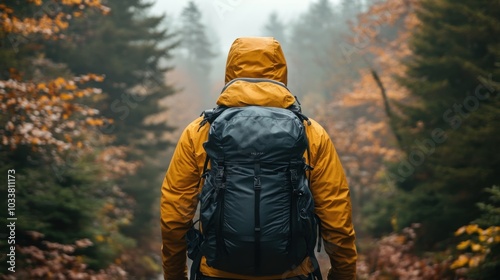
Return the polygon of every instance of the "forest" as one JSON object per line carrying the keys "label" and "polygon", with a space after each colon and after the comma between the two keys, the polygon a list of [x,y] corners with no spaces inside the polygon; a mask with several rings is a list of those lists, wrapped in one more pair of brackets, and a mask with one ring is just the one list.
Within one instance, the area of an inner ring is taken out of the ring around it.
{"label": "forest", "polygon": [[[0,3],[0,165],[3,230],[0,234],[0,279],[160,279],[162,272],[159,206],[161,184],[182,129],[205,109],[212,107],[224,83],[225,47],[207,19],[208,10],[198,1],[182,1],[181,12],[153,13],[155,2],[144,0],[5,0]],[[263,9],[268,18],[260,24],[260,36],[271,36],[280,41],[289,65],[288,87],[300,100],[305,114],[318,122],[328,131],[342,162],[350,187],[358,250],[357,279],[499,279],[500,273],[500,128],[500,2],[488,0],[313,0],[297,16],[285,18],[281,10]],[[319,252],[319,260],[324,276],[330,264],[325,252]],[[222,12],[245,8],[236,5]]]}

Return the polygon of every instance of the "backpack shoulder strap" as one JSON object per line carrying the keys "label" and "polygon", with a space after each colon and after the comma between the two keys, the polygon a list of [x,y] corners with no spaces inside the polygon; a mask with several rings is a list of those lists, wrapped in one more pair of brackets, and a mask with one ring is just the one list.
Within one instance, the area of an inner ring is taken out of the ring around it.
{"label": "backpack shoulder strap", "polygon": [[207,123],[211,124],[219,115],[227,109],[229,108],[225,106],[218,106],[218,107],[211,109],[205,110],[199,115],[204,117],[202,121],[200,122],[199,126],[198,131]]}
{"label": "backpack shoulder strap", "polygon": [[[222,112],[229,107],[220,106],[215,108],[206,110],[203,111],[200,116],[203,116],[203,118],[199,125],[198,131],[206,124],[212,124],[215,120]],[[195,256],[193,256],[190,271],[190,280],[196,280],[201,279],[199,271],[200,266],[203,255],[199,249]],[[199,189],[202,180],[206,177],[208,170],[208,164],[210,159],[207,154],[206,156],[203,168],[203,172],[201,175],[197,184],[197,189]],[[194,230],[194,223],[191,228]],[[201,208],[200,211],[200,217],[201,215]],[[200,229],[197,230],[200,231]]]}
{"label": "backpack shoulder strap", "polygon": [[[301,109],[300,102],[299,102],[297,97],[295,96],[297,103],[292,105],[289,107],[287,109],[294,113],[300,120],[303,124],[305,121],[309,127],[312,124],[308,117],[303,114]],[[310,178],[311,172],[310,171],[314,169],[312,165],[311,164],[311,154],[309,144],[309,139],[308,141],[307,136],[306,134],[307,144],[307,148],[306,146],[307,152],[307,159],[308,163],[306,164],[306,168],[309,173],[308,179],[309,181],[309,186],[310,184]]]}
{"label": "backpack shoulder strap", "polygon": [[311,122],[308,117],[303,114],[301,108],[300,104],[297,97],[295,96],[297,103],[290,106],[287,109],[291,111],[303,122],[305,121],[309,125],[311,125]]}
{"label": "backpack shoulder strap", "polygon": [[[222,106],[218,106],[218,107],[211,109],[205,110],[199,115],[204,117],[202,121],[200,122],[199,126],[198,131],[208,122],[210,126],[220,114],[227,109],[228,109],[228,107]],[[201,184],[201,180],[206,177],[208,169],[209,158],[207,154],[206,156],[203,168],[203,172],[200,177],[197,186],[197,190]]]}

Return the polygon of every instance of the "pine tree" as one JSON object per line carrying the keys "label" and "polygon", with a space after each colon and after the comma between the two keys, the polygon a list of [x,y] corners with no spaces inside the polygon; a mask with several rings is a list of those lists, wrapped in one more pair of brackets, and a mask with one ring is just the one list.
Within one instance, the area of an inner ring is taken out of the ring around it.
{"label": "pine tree", "polygon": [[187,6],[183,10],[181,16],[181,47],[187,52],[187,59],[191,64],[196,66],[200,72],[204,75],[208,72],[210,72],[210,62],[214,55],[211,45],[212,45],[206,33],[206,27],[201,21],[202,16],[201,12],[194,2],[190,1]]}
{"label": "pine tree", "polygon": [[286,48],[287,43],[286,36],[286,30],[285,25],[281,20],[279,17],[278,13],[274,11],[269,15],[268,20],[264,27],[264,35],[276,38],[280,43],[285,50]]}
{"label": "pine tree", "polygon": [[[104,115],[114,121],[99,129],[102,135],[112,136],[115,140],[110,144],[127,148],[127,160],[139,163],[139,167],[134,175],[123,176],[115,182],[124,190],[127,195],[134,198],[134,202],[127,205],[133,212],[133,217],[126,226],[122,225],[119,230],[137,241],[137,248],[143,248],[144,257],[156,252],[148,250],[150,243],[155,241],[158,217],[158,212],[155,207],[160,197],[160,187],[167,163],[166,152],[170,144],[164,137],[164,133],[173,129],[159,116],[166,110],[160,106],[161,100],[175,92],[165,79],[172,50],[178,45],[178,39],[164,25],[165,15],[151,16],[148,11],[153,4],[142,0],[110,1],[111,12],[106,18],[90,15],[70,27],[69,31],[81,35],[71,40],[56,43],[51,46],[48,56],[58,62],[68,62],[72,72],[77,73],[95,72],[106,75],[102,87],[104,99],[88,101],[96,105]],[[136,267],[148,264],[137,263]],[[144,276],[135,275],[139,278]]]}
{"label": "pine tree", "polygon": [[[338,100],[340,92],[352,86],[353,80],[358,77],[358,62],[353,61],[359,57],[347,59],[342,50],[342,45],[350,40],[347,34],[349,28],[341,13],[341,7],[332,5],[329,0],[320,0],[312,2],[307,12],[302,15],[293,23],[290,37],[289,52],[290,76],[289,81],[291,90],[301,96],[307,96],[315,101],[303,100],[306,108],[311,104],[316,105],[333,98]],[[316,110],[318,108],[310,108]]]}
{"label": "pine tree", "polygon": [[339,17],[335,12],[334,8],[328,0],[319,0],[310,4],[308,11],[302,15],[293,23],[291,33],[288,61],[290,66],[289,69],[290,76],[289,80],[290,88],[300,96],[312,94],[322,98],[327,98],[331,93],[330,89],[326,86],[333,68],[330,58],[330,51],[335,42],[334,38],[339,34],[338,28],[335,24]]}
{"label": "pine tree", "polygon": [[213,106],[213,105],[210,99],[209,80],[212,60],[217,55],[213,49],[213,43],[207,35],[207,29],[202,20],[202,14],[199,8],[193,1],[189,1],[187,5],[183,10],[181,14],[180,26],[179,30],[181,43],[179,47],[183,52],[184,55],[180,62],[180,66],[185,68],[195,81],[198,86],[199,90],[197,93],[203,101],[203,106]]}
{"label": "pine tree", "polygon": [[[0,55],[6,58],[0,69],[1,88],[0,133],[3,137],[0,146],[0,170],[5,174],[10,170],[14,170],[17,183],[15,189],[16,204],[12,213],[16,216],[16,237],[19,266],[29,273],[35,270],[32,264],[22,263],[24,256],[21,249],[41,245],[28,236],[36,235],[43,236],[53,245],[59,243],[70,244],[85,237],[96,243],[79,254],[85,258],[84,262],[92,268],[104,268],[114,261],[131,240],[116,230],[119,220],[109,221],[108,214],[101,212],[106,204],[118,210],[114,202],[120,200],[112,191],[115,182],[108,171],[108,162],[104,163],[97,158],[105,148],[105,142],[92,127],[102,122],[103,118],[96,118],[94,109],[83,104],[83,98],[95,98],[101,90],[97,87],[85,87],[88,82],[99,82],[103,77],[93,74],[75,76],[69,69],[68,63],[55,63],[46,57],[48,47],[64,39],[71,39],[77,35],[66,30],[75,22],[70,20],[72,14],[86,15],[94,13],[96,18],[103,17],[102,12],[108,9],[99,2],[81,3],[76,13],[71,2],[55,4],[51,2],[33,1],[5,1],[0,7],[0,17],[7,19],[0,28]],[[114,237],[114,245],[107,242],[96,242],[96,236],[110,236]],[[48,252],[42,249],[37,256],[39,261],[44,262],[43,255]],[[7,189],[3,188],[0,194],[7,200]],[[38,277],[44,277],[43,272],[38,271]],[[63,270],[67,267],[60,266],[55,270]],[[117,160],[114,164],[123,164]]]}
{"label": "pine tree", "polygon": [[361,12],[362,8],[362,4],[360,0],[342,0],[341,5],[341,14],[344,19],[348,22],[355,23],[356,21],[356,16]]}
{"label": "pine tree", "polygon": [[420,240],[430,246],[447,237],[458,227],[471,221],[478,216],[476,202],[484,200],[484,189],[499,182],[500,159],[495,151],[500,140],[499,119],[500,113],[498,96],[500,72],[500,3],[492,1],[474,1],[460,2],[449,0],[423,1],[417,13],[421,25],[414,33],[411,43],[413,55],[407,63],[406,77],[401,78],[401,83],[409,89],[413,97],[419,99],[410,106],[400,106],[406,116],[399,124],[408,157],[391,170],[397,175],[398,185],[403,192],[399,202],[398,221],[401,227],[414,222],[423,223],[423,236]]}

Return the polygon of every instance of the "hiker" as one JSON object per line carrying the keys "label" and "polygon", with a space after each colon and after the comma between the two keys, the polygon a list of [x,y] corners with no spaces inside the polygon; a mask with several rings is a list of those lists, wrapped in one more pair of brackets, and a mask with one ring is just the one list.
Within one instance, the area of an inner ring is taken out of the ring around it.
{"label": "hiker", "polygon": [[[356,279],[356,259],[355,234],[352,221],[350,193],[339,157],[326,131],[316,122],[302,114],[295,98],[287,89],[287,64],[280,45],[274,38],[236,38],[230,49],[226,63],[225,86],[217,101],[217,109],[206,112],[186,127],[181,136],[162,185],[161,212],[162,251],[164,280],[187,280],[187,252],[193,255],[191,279],[321,279],[314,251],[318,224],[325,250],[331,261],[327,279]],[[197,232],[198,227],[203,234],[194,236],[203,240],[201,244],[187,244],[187,236]],[[200,199],[201,203],[201,225],[192,225]],[[286,157],[289,162],[285,165],[281,164]]]}

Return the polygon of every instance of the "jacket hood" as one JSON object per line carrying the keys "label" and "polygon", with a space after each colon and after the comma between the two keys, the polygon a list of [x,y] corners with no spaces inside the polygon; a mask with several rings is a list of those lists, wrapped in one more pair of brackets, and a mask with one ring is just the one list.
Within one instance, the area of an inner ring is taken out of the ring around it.
{"label": "jacket hood", "polygon": [[287,83],[287,67],[285,57],[281,47],[278,41],[271,37],[245,37],[236,39],[233,43],[229,51],[226,65],[225,82],[226,84],[237,78],[260,78],[269,79],[283,83],[285,86]]}
{"label": "jacket hood", "polygon": [[231,47],[227,58],[225,80],[226,85],[223,90],[217,101],[217,105],[222,106],[234,107],[245,106],[263,106],[287,108],[295,103],[295,97],[290,93],[286,87],[287,79],[287,67],[284,54],[278,41],[270,37],[248,37],[236,39]]}
{"label": "jacket hood", "polygon": [[233,80],[225,86],[216,103],[220,106],[234,107],[253,106],[262,106],[283,108],[287,108],[294,104],[296,100],[294,96],[290,93],[284,84],[273,80],[265,79],[239,78],[234,80]]}

